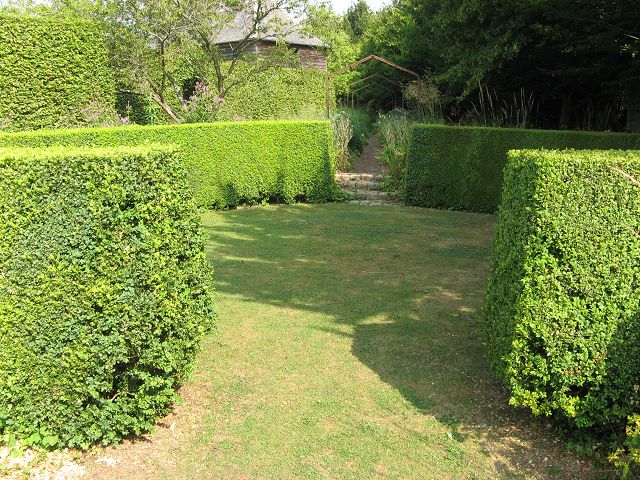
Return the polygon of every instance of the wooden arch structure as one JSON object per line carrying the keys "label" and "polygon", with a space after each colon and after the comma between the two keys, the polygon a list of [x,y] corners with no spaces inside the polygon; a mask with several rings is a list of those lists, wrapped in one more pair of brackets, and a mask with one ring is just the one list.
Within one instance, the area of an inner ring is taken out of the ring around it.
{"label": "wooden arch structure", "polygon": [[[330,115],[330,105],[331,79],[369,61],[374,60],[380,62],[411,75],[415,77],[417,81],[417,92],[418,98],[420,98],[421,82],[421,78],[419,74],[407,68],[397,64],[391,61],[373,54],[370,55],[348,65],[334,72],[328,72],[325,76],[325,90],[326,112],[327,119]],[[375,74],[360,80],[364,81],[374,76]]]}
{"label": "wooden arch structure", "polygon": [[[403,86],[401,83],[394,80],[385,75],[379,73],[375,73],[368,76],[357,80],[347,85],[350,90],[347,94],[347,106],[349,102],[349,97],[351,97],[352,103],[353,108],[353,101],[354,95],[360,97],[356,93],[370,85],[374,85],[383,88],[389,89],[392,88],[388,85],[393,85],[402,88]],[[352,89],[353,85],[354,86],[372,79],[378,79],[378,78],[387,83],[381,84],[376,81],[370,83],[359,87],[360,88]],[[404,92],[402,92],[401,105],[404,106]],[[394,92],[394,106],[396,97]]]}

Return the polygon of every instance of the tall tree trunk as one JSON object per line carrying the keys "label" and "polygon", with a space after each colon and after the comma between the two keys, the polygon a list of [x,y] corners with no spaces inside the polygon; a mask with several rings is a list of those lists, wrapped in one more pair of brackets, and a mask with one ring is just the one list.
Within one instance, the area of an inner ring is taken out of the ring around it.
{"label": "tall tree trunk", "polygon": [[151,96],[158,106],[160,106],[163,111],[167,114],[173,123],[178,124],[180,123],[180,120],[171,107],[161,96],[154,92],[151,92]]}
{"label": "tall tree trunk", "polygon": [[624,95],[625,99],[625,105],[627,113],[627,118],[626,131],[631,132],[640,133],[640,79],[631,82],[626,86]]}
{"label": "tall tree trunk", "polygon": [[560,116],[559,125],[559,129],[570,129],[570,117],[572,106],[572,100],[570,92],[569,94],[563,94],[562,99]]}

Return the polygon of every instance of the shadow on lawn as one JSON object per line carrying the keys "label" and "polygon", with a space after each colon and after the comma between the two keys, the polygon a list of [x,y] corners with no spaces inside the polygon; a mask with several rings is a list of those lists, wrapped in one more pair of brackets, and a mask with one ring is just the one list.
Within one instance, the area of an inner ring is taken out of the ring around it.
{"label": "shadow on lawn", "polygon": [[[508,395],[492,375],[485,361],[482,335],[478,323],[485,288],[494,222],[491,216],[403,208],[401,215],[390,215],[386,208],[363,207],[359,210],[340,205],[312,207],[300,205],[279,210],[257,209],[225,212],[223,223],[207,229],[215,252],[217,289],[252,301],[327,314],[336,320],[336,327],[317,327],[337,335],[351,337],[353,354],[385,382],[395,388],[420,411],[435,418],[450,431],[453,439],[463,444],[471,436],[478,441],[505,477],[566,478],[589,478],[589,467],[579,473],[575,457],[566,453],[539,420],[508,406]],[[229,282],[226,274],[242,276],[243,281]]]}

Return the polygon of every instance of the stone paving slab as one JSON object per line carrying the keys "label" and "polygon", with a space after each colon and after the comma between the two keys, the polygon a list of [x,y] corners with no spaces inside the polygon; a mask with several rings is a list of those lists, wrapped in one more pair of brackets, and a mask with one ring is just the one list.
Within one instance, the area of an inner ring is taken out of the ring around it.
{"label": "stone paving slab", "polygon": [[349,203],[364,205],[374,205],[395,204],[399,203],[383,189],[384,175],[362,172],[349,172],[347,173],[340,173],[336,174],[336,182],[342,187],[344,191],[354,197]]}

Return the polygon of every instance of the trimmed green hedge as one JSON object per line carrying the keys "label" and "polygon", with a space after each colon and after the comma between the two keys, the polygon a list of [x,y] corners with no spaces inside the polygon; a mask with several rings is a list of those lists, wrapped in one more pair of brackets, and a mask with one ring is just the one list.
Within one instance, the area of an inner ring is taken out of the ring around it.
{"label": "trimmed green hedge", "polygon": [[407,163],[405,201],[409,205],[481,212],[494,212],[499,204],[503,178],[503,171],[507,158],[507,152],[512,149],[566,149],[629,149],[640,148],[640,135],[590,132],[558,131],[425,125],[418,125],[413,128]]}
{"label": "trimmed green hedge", "polygon": [[[252,65],[240,62],[234,76],[251,75],[251,81],[237,86],[230,90],[215,117],[216,121],[296,120],[306,120],[323,119],[326,113],[324,73],[318,69],[308,68],[275,68],[257,74],[248,72]],[[127,93],[119,93],[117,105],[120,114],[141,125],[171,123],[169,119],[153,101],[145,96]],[[189,68],[185,67],[180,83],[189,83]],[[335,95],[331,95],[332,103],[331,107],[335,109]],[[197,75],[193,71],[191,75]]]}
{"label": "trimmed green hedge", "polygon": [[198,204],[207,208],[228,208],[243,203],[253,203],[270,200],[290,202],[305,198],[317,202],[331,200],[335,193],[334,164],[331,127],[327,121],[267,121],[151,126],[136,126],[32,132],[0,135],[0,146],[44,147],[54,145],[72,145],[106,147],[138,145],[145,142],[180,145],[190,182],[193,186]]}
{"label": "trimmed green hedge", "polygon": [[325,114],[326,105],[325,100],[325,82],[323,72],[317,69],[289,68],[277,68],[253,76],[251,81],[231,90],[217,116],[217,120],[259,120],[282,119],[322,119]]}
{"label": "trimmed green hedge", "polygon": [[0,129],[12,131],[57,127],[71,127],[89,124],[101,117],[114,114],[115,100],[115,87],[101,30],[96,24],[84,21],[11,16],[0,16]]}
{"label": "trimmed green hedge", "polygon": [[640,413],[640,185],[640,152],[600,151],[512,151],[506,168],[502,204],[500,208],[491,272],[485,306],[484,325],[489,341],[489,354],[493,367],[510,388],[514,405],[528,407],[536,414],[554,414],[575,429],[599,439],[623,438],[626,417]]}
{"label": "trimmed green hedge", "polygon": [[172,149],[156,147],[94,149],[57,147],[50,149],[0,149],[0,413],[0,432],[22,437],[29,445],[85,447],[98,442],[106,444],[149,429],[177,400],[176,386],[189,374],[199,341],[212,324],[210,268],[206,260],[199,216],[180,161]]}

